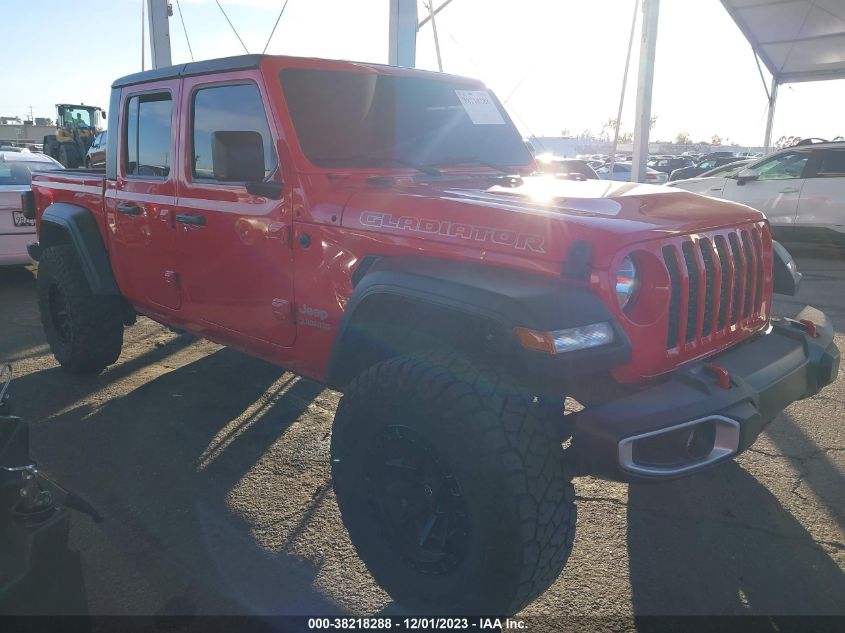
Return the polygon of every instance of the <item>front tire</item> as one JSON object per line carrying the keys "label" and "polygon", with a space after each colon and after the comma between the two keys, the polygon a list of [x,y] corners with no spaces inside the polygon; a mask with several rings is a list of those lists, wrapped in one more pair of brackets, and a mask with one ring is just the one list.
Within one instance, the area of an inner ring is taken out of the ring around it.
{"label": "front tire", "polygon": [[71,169],[80,167],[81,159],[77,147],[70,143],[61,143],[58,152],[58,161],[65,167]]}
{"label": "front tire", "polygon": [[37,284],[39,308],[43,328],[52,352],[62,368],[72,373],[98,373],[118,359],[123,344],[123,325],[120,297],[93,295],[82,269],[75,248],[69,244],[45,248],[39,263]]}
{"label": "front tire", "polygon": [[573,547],[576,519],[574,488],[565,474],[563,451],[529,396],[501,371],[479,367],[452,353],[414,358],[395,358],[370,367],[351,383],[341,401],[335,418],[331,450],[334,487],[342,518],[357,552],[379,584],[401,605],[425,612],[505,615],[515,613],[545,591],[559,575]]}

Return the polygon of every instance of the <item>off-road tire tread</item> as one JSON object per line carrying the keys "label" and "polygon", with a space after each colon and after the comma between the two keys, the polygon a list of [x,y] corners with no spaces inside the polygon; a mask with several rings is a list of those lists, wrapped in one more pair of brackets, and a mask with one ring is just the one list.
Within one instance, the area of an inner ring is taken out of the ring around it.
{"label": "off-road tire tread", "polygon": [[498,369],[472,361],[455,352],[436,352],[418,357],[397,357],[370,367],[350,383],[339,405],[335,421],[336,427],[353,422],[359,408],[377,406],[390,398],[402,398],[414,393],[414,407],[427,402],[442,411],[452,411],[452,419],[460,419],[464,426],[462,432],[487,448],[485,455],[496,454],[506,476],[508,496],[516,503],[521,541],[519,545],[520,561],[516,568],[498,569],[496,585],[501,583],[509,597],[506,604],[482,604],[456,605],[458,610],[469,608],[508,614],[516,613],[544,592],[558,577],[572,550],[575,534],[577,513],[574,487],[565,474],[563,449],[549,428],[550,421],[512,377]]}
{"label": "off-road tire tread", "polygon": [[[119,358],[123,342],[123,321],[120,297],[93,295],[73,245],[57,245],[45,249],[39,262],[38,275],[38,298],[42,324],[52,352],[62,367],[70,373],[98,373]],[[55,330],[50,316],[49,299],[49,287],[52,279],[61,288],[68,304],[72,333],[72,342],[69,346],[61,340]]]}

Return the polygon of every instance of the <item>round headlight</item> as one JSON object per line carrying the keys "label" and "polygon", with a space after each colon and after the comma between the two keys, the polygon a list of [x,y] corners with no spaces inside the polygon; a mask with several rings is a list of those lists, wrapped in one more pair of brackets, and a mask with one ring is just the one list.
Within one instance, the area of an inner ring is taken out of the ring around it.
{"label": "round headlight", "polygon": [[620,264],[617,270],[616,277],[616,295],[620,308],[625,309],[635,294],[639,285],[636,266],[630,256],[624,259]]}

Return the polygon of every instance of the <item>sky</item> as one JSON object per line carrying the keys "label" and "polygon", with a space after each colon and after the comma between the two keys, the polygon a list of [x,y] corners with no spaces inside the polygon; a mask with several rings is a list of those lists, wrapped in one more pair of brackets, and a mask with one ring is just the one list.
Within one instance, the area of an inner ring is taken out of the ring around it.
{"label": "sky", "polygon": [[[504,101],[509,113],[525,135],[551,136],[601,131],[602,123],[616,114],[635,0],[454,0],[436,18],[444,71],[480,78]],[[0,40],[0,116],[29,115],[55,117],[54,104],[79,102],[107,107],[109,86],[116,77],[141,70],[141,0],[0,0],[5,34]],[[709,141],[713,134],[747,147],[762,144],[766,119],[766,94],[750,47],[718,0],[661,0],[652,113],[658,117],[650,139],[671,141],[682,131],[696,141]],[[387,63],[389,0],[288,0],[288,6],[266,51],[271,54],[324,57]],[[845,134],[842,105],[845,100],[845,80],[781,86],[773,135],[833,138]],[[214,0],[172,0],[174,14],[170,26],[173,64],[192,61],[180,16],[181,11],[195,61],[245,52]],[[284,0],[219,0],[250,53],[262,52]],[[635,40],[621,130],[633,130],[639,36]],[[418,32],[417,67],[437,70],[433,33],[430,22]],[[420,17],[428,12],[419,0]],[[145,67],[150,67],[148,43]]]}

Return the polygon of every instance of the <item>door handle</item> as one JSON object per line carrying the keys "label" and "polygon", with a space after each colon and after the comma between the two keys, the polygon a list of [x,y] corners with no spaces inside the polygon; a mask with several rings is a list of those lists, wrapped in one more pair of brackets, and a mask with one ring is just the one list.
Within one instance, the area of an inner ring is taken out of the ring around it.
{"label": "door handle", "polygon": [[779,191],[779,193],[792,193],[799,192],[797,188],[788,187]]}
{"label": "door handle", "polygon": [[709,189],[712,191],[717,191],[722,190],[722,186],[716,186]]}
{"label": "door handle", "polygon": [[205,216],[198,215],[177,214],[175,217],[176,221],[184,224],[199,225],[205,225],[206,221]]}
{"label": "door handle", "polygon": [[117,207],[117,211],[123,214],[130,215],[140,215],[141,209],[139,206],[135,205],[119,204]]}

